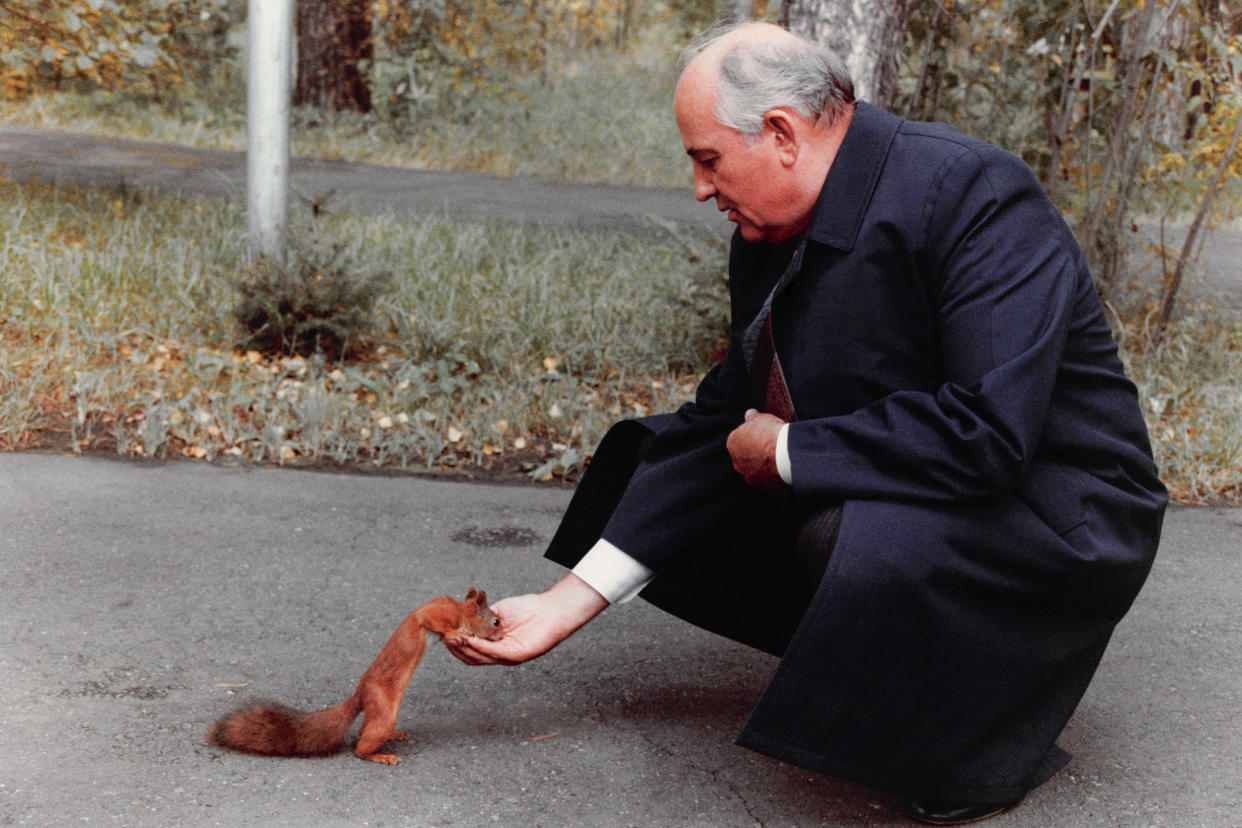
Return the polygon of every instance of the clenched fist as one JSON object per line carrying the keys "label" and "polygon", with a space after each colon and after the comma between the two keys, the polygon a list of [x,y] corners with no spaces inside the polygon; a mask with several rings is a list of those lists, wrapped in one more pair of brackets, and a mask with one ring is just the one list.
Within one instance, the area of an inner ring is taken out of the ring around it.
{"label": "clenched fist", "polygon": [[784,422],[773,415],[750,409],[745,414],[744,423],[731,432],[726,443],[734,467],[751,486],[767,491],[780,491],[787,487],[779,475],[776,462],[776,449],[778,437]]}

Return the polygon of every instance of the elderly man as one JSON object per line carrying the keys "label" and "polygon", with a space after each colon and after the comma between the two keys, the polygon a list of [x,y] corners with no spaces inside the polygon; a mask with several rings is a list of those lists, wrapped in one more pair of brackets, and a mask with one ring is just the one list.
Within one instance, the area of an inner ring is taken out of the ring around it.
{"label": "elderly man", "polygon": [[1113,628],[1132,602],[1152,565],[1167,497],[1154,468],[1145,428],[1078,247],[1029,170],[1015,157],[939,125],[910,123],[853,98],[852,84],[834,55],[775,26],[751,24],[725,31],[704,44],[683,72],[673,103],[700,200],[713,199],[737,226],[729,258],[733,335],[727,355],[702,381],[695,401],[674,414],[619,424],[603,440],[546,555],[574,569],[545,593],[505,599],[495,606],[508,634],[500,642],[473,641],[456,654],[469,663],[517,664],[546,652],[608,606],[636,594],[694,623],[782,656],[779,668],[736,741],[785,761],[905,795],[907,816],[939,825],[972,821],[1011,807],[1069,760],[1054,743],[1094,673]]}

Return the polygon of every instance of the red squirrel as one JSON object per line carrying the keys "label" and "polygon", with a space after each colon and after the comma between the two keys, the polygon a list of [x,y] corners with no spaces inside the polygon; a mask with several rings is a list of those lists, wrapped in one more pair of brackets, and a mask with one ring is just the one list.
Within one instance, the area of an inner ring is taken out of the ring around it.
{"label": "red squirrel", "polygon": [[207,737],[209,743],[223,748],[269,756],[307,757],[333,755],[343,749],[345,737],[360,712],[364,718],[355,751],[358,758],[390,765],[398,764],[398,756],[377,752],[389,740],[405,740],[406,733],[394,729],[406,689],[426,651],[428,638],[434,634],[442,640],[461,641],[472,635],[495,641],[503,637],[499,619],[488,607],[485,592],[470,589],[463,603],[446,596],[435,598],[408,615],[361,678],[353,695],[339,705],[307,714],[276,703],[257,703],[226,715],[212,726]]}

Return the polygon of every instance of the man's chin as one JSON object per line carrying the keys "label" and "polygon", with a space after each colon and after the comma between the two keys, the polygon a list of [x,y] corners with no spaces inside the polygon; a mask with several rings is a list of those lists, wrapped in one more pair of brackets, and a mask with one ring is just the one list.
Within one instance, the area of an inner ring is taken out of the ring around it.
{"label": "man's chin", "polygon": [[740,233],[744,240],[751,242],[757,242],[766,240],[766,235],[761,229],[739,217],[735,213],[730,213],[729,220],[737,225]]}
{"label": "man's chin", "polygon": [[773,244],[779,244],[794,238],[798,235],[800,231],[774,226],[765,226],[761,227],[747,222],[730,219],[737,225],[743,239],[748,242],[765,242]]}

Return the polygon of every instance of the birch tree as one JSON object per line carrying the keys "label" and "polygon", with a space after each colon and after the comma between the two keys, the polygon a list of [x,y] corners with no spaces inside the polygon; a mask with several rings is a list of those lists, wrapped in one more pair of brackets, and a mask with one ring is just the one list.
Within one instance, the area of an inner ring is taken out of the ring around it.
{"label": "birch tree", "polygon": [[914,7],[914,0],[893,0],[879,5],[861,0],[785,0],[781,12],[781,23],[795,33],[822,43],[835,50],[844,60],[854,81],[856,97],[884,107],[891,106],[897,94],[897,61],[903,41],[906,27]]}

